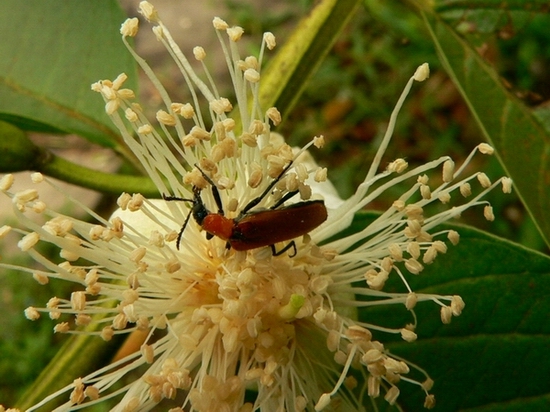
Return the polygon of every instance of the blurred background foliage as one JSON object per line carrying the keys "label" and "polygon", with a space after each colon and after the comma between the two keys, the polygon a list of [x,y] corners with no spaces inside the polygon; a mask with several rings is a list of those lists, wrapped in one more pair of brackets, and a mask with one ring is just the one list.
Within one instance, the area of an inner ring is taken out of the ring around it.
{"label": "blurred background foliage", "polygon": [[[328,145],[313,154],[320,164],[329,168],[330,177],[342,197],[349,196],[366,173],[392,109],[406,82],[420,64],[428,61],[431,71],[430,81],[415,85],[401,112],[392,143],[386,155],[387,161],[402,156],[413,166],[443,155],[451,155],[458,165],[484,137],[462,96],[440,62],[425,24],[411,3],[365,0],[345,27],[319,68],[313,75],[291,113],[277,130],[297,146],[303,145],[316,135],[325,135]],[[547,124],[550,89],[550,43],[549,16],[543,12],[543,2],[508,2],[507,6],[488,1],[483,8],[471,1],[435,1],[435,12],[475,47],[485,60],[493,66],[507,88]],[[0,277],[2,308],[0,351],[0,401],[11,405],[55,354],[63,337],[51,333],[52,323],[45,321],[31,323],[22,317],[21,310],[34,302],[45,302],[52,296],[67,296],[71,286],[53,282],[46,288],[39,286],[26,275],[13,272]],[[263,31],[272,31],[280,44],[284,44],[286,35],[312,8],[315,2],[309,0],[268,2],[224,0],[205,2],[207,6],[224,9],[223,18],[232,24],[241,25],[252,39],[259,39]],[[464,214],[462,221],[533,249],[548,253],[547,246],[516,194],[505,196],[495,189],[489,197],[498,218],[495,222],[486,222],[478,211]],[[103,136],[89,141],[35,135],[30,138],[44,150],[52,151],[69,146],[83,146],[92,153],[99,146],[118,149],[113,130],[97,128],[81,132],[85,136]],[[176,96],[181,84],[165,59],[158,57],[154,50],[149,56],[162,80]],[[494,177],[506,174],[496,158],[478,156],[472,167]],[[46,132],[49,128],[4,111],[0,118],[27,130]],[[117,57],[98,62],[102,73],[88,82],[103,78],[114,78],[121,63]],[[156,107],[157,98],[147,82],[140,82],[142,106]],[[94,200],[95,207],[107,216],[113,206],[113,195],[105,195]],[[381,211],[390,204],[400,189],[396,188],[368,208]],[[0,245],[1,258],[14,255],[16,240],[14,236]],[[103,106],[100,97],[90,92],[83,99],[96,108],[98,119]],[[116,170],[133,173],[131,166],[121,161],[121,156],[111,159]],[[178,10],[188,6],[180,2],[157,4],[162,14],[169,14],[162,7]],[[122,3],[123,9],[134,16],[137,2],[129,0]],[[123,22],[123,13],[111,4],[118,23]],[[4,43],[17,39],[12,33],[4,33]],[[28,266],[34,264],[10,259],[10,263]],[[258,48],[258,41],[248,44],[251,53]],[[45,31],[56,31],[58,27],[40,27]],[[114,60],[110,68],[100,67],[110,60]],[[118,28],[109,27],[118,39]],[[114,54],[127,53],[121,46]],[[84,66],[75,63],[74,71]],[[134,63],[126,61],[130,71]]]}

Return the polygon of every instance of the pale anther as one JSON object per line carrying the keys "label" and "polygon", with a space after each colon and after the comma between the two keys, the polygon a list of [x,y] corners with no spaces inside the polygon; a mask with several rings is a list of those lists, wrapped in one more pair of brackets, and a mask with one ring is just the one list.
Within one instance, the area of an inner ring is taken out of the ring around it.
{"label": "pale anther", "polygon": [[33,275],[33,279],[35,279],[39,284],[44,285],[50,282],[48,276],[42,273],[34,272]]}
{"label": "pale anther", "polygon": [[159,110],[156,114],[156,119],[161,123],[168,126],[175,126],[176,124],[176,120],[174,116],[175,115],[170,114],[163,110]]}
{"label": "pale anther", "polygon": [[428,63],[424,63],[418,67],[415,72],[413,76],[415,81],[421,82],[425,80],[429,77],[430,72],[429,71],[429,67]]}
{"label": "pale anther", "polygon": [[419,274],[423,269],[423,265],[415,259],[411,258],[412,259],[407,259],[405,262],[405,266],[410,273],[415,274]]}
{"label": "pale anther", "polygon": [[57,333],[67,333],[70,329],[69,324],[66,322],[62,322],[60,323],[55,325],[54,328],[54,332]]}
{"label": "pale anther", "polygon": [[314,176],[314,181],[319,183],[321,182],[325,182],[327,179],[327,175],[328,171],[327,168],[318,168],[315,173]]}
{"label": "pale anther", "polygon": [[0,227],[0,239],[4,238],[7,234],[11,231],[12,227],[7,225],[4,225]]}
{"label": "pale anther", "polygon": [[34,183],[40,183],[44,181],[44,177],[41,173],[37,172],[31,174],[31,181]]}
{"label": "pale anther", "polygon": [[482,173],[478,173],[477,178],[483,188],[487,188],[491,186],[491,182],[487,175],[485,173],[481,172]]}
{"label": "pale anther", "polygon": [[127,206],[128,206],[128,210],[132,211],[133,212],[139,210],[142,206],[145,200],[145,198],[139,193],[135,193],[132,197],[130,201]]}
{"label": "pale anther", "polygon": [[465,306],[465,303],[462,298],[458,295],[454,295],[452,298],[450,307],[451,307],[452,312],[453,316],[460,316]]}
{"label": "pale anther", "polygon": [[193,53],[196,60],[201,61],[206,57],[206,53],[204,49],[205,48],[199,47],[201,46],[197,46],[193,48]]}
{"label": "pale anther", "polygon": [[444,162],[443,167],[443,181],[447,183],[451,182],[453,179],[455,165],[453,160],[449,159]]}
{"label": "pale anther", "polygon": [[424,405],[423,403],[424,408],[429,409],[431,409],[435,407],[435,395],[431,394],[427,394],[425,398]]}
{"label": "pale anther", "polygon": [[399,174],[406,170],[408,166],[408,163],[404,160],[405,159],[399,158],[390,163],[387,168],[387,171],[392,172],[398,173]]}
{"label": "pale anther", "polygon": [[324,393],[319,399],[316,405],[315,406],[315,411],[321,411],[330,404],[331,399],[329,393]]}
{"label": "pale anther", "polygon": [[12,200],[15,203],[23,204],[36,200],[38,197],[38,193],[36,189],[25,189],[27,190],[23,190],[16,193],[15,194]]}
{"label": "pale anther", "polygon": [[492,206],[488,205],[484,207],[484,216],[486,220],[490,221],[494,221],[495,217],[494,215]]}
{"label": "pale anther", "polygon": [[463,197],[467,197],[471,195],[471,185],[467,182],[466,182],[461,185],[460,186],[460,192]]}
{"label": "pale anther", "polygon": [[415,259],[417,259],[420,255],[420,246],[418,242],[409,242],[407,246],[407,252]]}
{"label": "pale anther", "polygon": [[267,117],[274,123],[272,124],[276,126],[281,123],[282,118],[280,113],[277,108],[273,107],[270,107],[266,112]]}
{"label": "pale anther", "polygon": [[194,126],[190,131],[190,135],[195,138],[199,140],[203,140],[205,141],[210,140],[210,133],[205,130],[199,126]]}
{"label": "pale anther", "polygon": [[136,18],[129,18],[124,22],[123,22],[121,26],[120,33],[125,37],[134,37],[137,35],[139,27],[139,20]]}
{"label": "pale anther", "polygon": [[226,30],[229,37],[231,41],[235,42],[239,41],[242,36],[244,32],[243,28],[238,26],[234,26],[234,27],[229,28]]}
{"label": "pale anther", "polygon": [[37,309],[33,307],[29,307],[25,309],[24,313],[26,318],[32,321],[36,320],[40,318],[40,314]]}
{"label": "pale anther", "polygon": [[444,324],[448,324],[451,322],[452,316],[452,311],[451,307],[447,306],[443,306],[441,309],[440,314],[442,323]]}
{"label": "pale anther", "polygon": [[132,89],[121,89],[117,92],[117,96],[121,99],[126,100],[130,100],[136,97],[136,95]]}
{"label": "pale anther", "polygon": [[132,123],[133,123],[139,120],[138,114],[133,110],[129,108],[128,107],[125,111],[125,116],[128,121]]}
{"label": "pale anther", "polygon": [[415,307],[418,300],[416,293],[412,292],[410,292],[407,296],[405,303],[406,308],[409,310],[413,309]]}
{"label": "pale anther", "polygon": [[[115,90],[119,90],[120,88],[128,78],[128,77],[125,73],[121,73],[113,80],[112,87]],[[130,89],[125,89],[128,90]]]}
{"label": "pale anther", "polygon": [[223,98],[213,100],[209,102],[210,109],[216,113],[216,114],[221,115],[232,110],[233,106],[232,105],[228,99],[221,97]]}
{"label": "pale anther", "polygon": [[417,182],[421,184],[426,185],[429,183],[429,179],[428,175],[424,174],[417,177]]}
{"label": "pale anther", "polygon": [[244,61],[246,68],[251,68],[257,70],[261,67],[260,66],[257,58],[255,57],[257,56],[247,56]]}
{"label": "pale anther", "polygon": [[390,405],[396,404],[395,403],[400,393],[399,389],[395,386],[393,386],[386,392],[386,396],[385,394],[384,398]]}
{"label": "pale anther", "polygon": [[507,194],[511,193],[512,189],[512,179],[508,178],[509,177],[505,177],[501,179],[502,187],[502,191]]}
{"label": "pale anther", "polygon": [[71,300],[71,305],[72,309],[76,311],[83,311],[86,305],[86,296],[84,292],[82,291],[72,292],[70,302]]}
{"label": "pale anther", "polygon": [[428,185],[421,185],[420,187],[420,191],[422,198],[427,200],[431,199],[431,191]]}
{"label": "pale anther", "polygon": [[322,135],[318,136],[316,136],[313,138],[313,142],[314,146],[318,148],[322,148],[324,146],[325,142],[324,136]]}
{"label": "pale anther", "polygon": [[140,134],[146,135],[151,134],[153,133],[154,129],[151,125],[147,124],[140,126],[137,131]]}
{"label": "pale anther", "polygon": [[39,234],[35,232],[31,232],[23,237],[17,244],[20,249],[24,252],[25,252],[31,249],[40,239],[40,238]]}
{"label": "pale anther", "polygon": [[269,32],[265,32],[263,38],[269,50],[271,50],[275,48],[276,46],[276,39],[273,33]]}
{"label": "pale anther", "polygon": [[390,254],[391,257],[396,261],[401,261],[403,257],[403,253],[402,249],[400,245],[396,243],[393,243],[388,246],[388,250]]}
{"label": "pale anther", "polygon": [[459,243],[460,237],[459,233],[453,230],[452,230],[450,231],[449,231],[447,236],[451,243],[456,246]]}
{"label": "pale anther", "polygon": [[156,9],[152,4],[147,1],[143,1],[139,3],[139,12],[149,21],[154,23],[158,21],[158,14]]}
{"label": "pale anther", "polygon": [[213,20],[213,25],[215,29],[220,30],[227,30],[229,26],[228,25],[225,21],[218,17],[215,17]]}
{"label": "pale anther", "polygon": [[133,197],[129,194],[124,192],[124,193],[121,194],[117,200],[117,204],[122,210],[126,210],[128,204],[132,198]]}
{"label": "pale anther", "polygon": [[180,109],[180,114],[186,119],[191,119],[194,117],[195,113],[193,106],[189,103],[185,103]]}
{"label": "pale anther", "polygon": [[14,180],[14,178],[13,174],[5,174],[0,180],[0,190],[5,191],[9,190],[13,184]]}
{"label": "pale anther", "polygon": [[449,192],[442,192],[438,194],[438,199],[444,204],[449,203],[451,199],[451,196]]}
{"label": "pale anther", "polygon": [[488,144],[486,143],[482,143],[477,146],[477,147],[482,154],[492,155],[494,152],[494,148]]}

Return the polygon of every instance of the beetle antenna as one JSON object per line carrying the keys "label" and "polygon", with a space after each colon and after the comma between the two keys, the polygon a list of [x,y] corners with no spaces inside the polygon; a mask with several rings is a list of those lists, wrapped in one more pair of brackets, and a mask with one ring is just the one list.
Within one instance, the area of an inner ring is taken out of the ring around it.
{"label": "beetle antenna", "polygon": [[179,197],[168,195],[162,194],[162,196],[163,200],[168,201],[181,201],[194,202],[194,200],[192,199],[181,198]]}
{"label": "beetle antenna", "polygon": [[[251,200],[244,208],[241,212],[241,216],[242,215],[246,214],[249,210],[259,204],[266,195],[271,192],[273,188],[280,180],[292,166],[295,160],[292,160],[283,170],[278,177],[273,180],[264,191],[261,195],[256,198]],[[277,205],[278,207],[283,202],[278,202]],[[296,193],[293,193],[291,197]]]}
{"label": "beetle antenna", "polygon": [[194,166],[200,171],[202,175],[209,184],[211,185],[212,189],[212,193],[214,197],[216,204],[218,208],[218,213],[222,216],[224,216],[223,206],[222,204],[221,197],[219,193],[219,191],[216,185],[210,177],[206,175],[204,171],[195,163]]}

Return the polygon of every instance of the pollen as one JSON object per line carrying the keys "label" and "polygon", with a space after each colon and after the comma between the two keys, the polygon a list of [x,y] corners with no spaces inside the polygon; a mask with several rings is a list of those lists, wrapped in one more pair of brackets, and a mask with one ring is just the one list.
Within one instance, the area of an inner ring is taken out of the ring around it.
{"label": "pollen", "polygon": [[216,114],[220,115],[229,112],[233,109],[233,107],[230,101],[226,98],[221,98],[217,99],[210,102],[210,107]]}
{"label": "pollen", "polygon": [[38,319],[40,318],[40,314],[36,308],[32,307],[28,307],[24,312],[26,318],[33,321]]}
{"label": "pollen", "polygon": [[5,191],[9,190],[13,184],[15,179],[14,178],[13,174],[7,174],[1,177],[0,180],[0,190]]}
{"label": "pollen", "polygon": [[264,35],[263,39],[269,50],[273,50],[276,46],[276,39],[273,33],[269,32],[265,32]]}
{"label": "pollen", "polygon": [[147,124],[140,126],[137,131],[140,134],[145,135],[149,135],[153,133],[154,131],[153,127],[151,125]]}
{"label": "pollen", "polygon": [[394,172],[399,174],[406,170],[408,166],[408,163],[403,159],[396,159],[396,160],[392,162],[388,165],[387,170],[390,172]]}
{"label": "pollen", "polygon": [[512,190],[512,180],[509,178],[506,177],[502,178],[502,187],[503,193],[509,194]]}
{"label": "pollen", "polygon": [[44,181],[44,177],[42,174],[42,173],[37,172],[31,174],[31,181],[34,183],[40,183]]}
{"label": "pollen", "polygon": [[447,183],[451,182],[453,180],[454,176],[454,170],[455,166],[454,162],[450,159],[449,159],[444,162],[443,167],[443,181]]}
{"label": "pollen", "polygon": [[482,173],[478,173],[477,178],[483,188],[487,188],[491,186],[491,182],[487,175],[485,173],[481,172]]}
{"label": "pollen", "polygon": [[134,37],[137,35],[139,28],[139,20],[136,18],[128,18],[121,26],[120,33],[125,37]]}
{"label": "pollen", "polygon": [[28,251],[36,245],[40,239],[40,235],[39,234],[35,232],[31,232],[23,237],[17,244],[20,249],[24,252]]}
{"label": "pollen", "polygon": [[152,4],[147,1],[141,1],[139,4],[139,12],[150,22],[158,22],[159,19],[157,10],[156,9]]}
{"label": "pollen", "polygon": [[235,26],[234,27],[228,28],[226,31],[231,41],[235,42],[239,41],[244,33],[243,27]]}
{"label": "pollen", "polygon": [[482,143],[477,146],[477,147],[482,154],[491,155],[494,153],[494,148],[488,144],[486,143]]}
{"label": "pollen", "polygon": [[156,113],[156,119],[161,123],[168,126],[174,126],[176,125],[176,121],[175,117],[171,114],[167,113],[166,111],[160,110]]}
{"label": "pollen", "polygon": [[206,54],[205,49],[199,46],[197,46],[193,48],[193,53],[196,60],[201,61],[205,59],[206,58]]}
{"label": "pollen", "polygon": [[484,207],[484,216],[486,220],[490,221],[494,221],[495,217],[494,215],[492,206],[488,205]]}
{"label": "pollen", "polygon": [[256,83],[260,81],[260,76],[259,72],[253,69],[249,68],[244,73],[244,78],[248,81],[252,83]]}
{"label": "pollen", "polygon": [[218,17],[215,17],[213,20],[213,25],[216,30],[224,31],[228,29],[229,27],[229,26],[225,21]]}
{"label": "pollen", "polygon": [[266,112],[267,117],[272,121],[273,125],[277,126],[281,123],[282,119],[281,114],[276,107],[270,107]]}
{"label": "pollen", "polygon": [[460,186],[460,192],[463,197],[469,197],[472,193],[471,186],[468,182],[464,183]]}
{"label": "pollen", "polygon": [[429,76],[430,72],[428,63],[424,63],[418,67],[413,76],[414,80],[415,80],[419,82],[425,81]]}

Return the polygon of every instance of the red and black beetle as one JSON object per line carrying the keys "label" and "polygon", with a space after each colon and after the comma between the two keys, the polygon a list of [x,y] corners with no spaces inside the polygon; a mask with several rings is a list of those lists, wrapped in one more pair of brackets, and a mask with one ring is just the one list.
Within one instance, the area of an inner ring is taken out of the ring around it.
{"label": "red and black beetle", "polygon": [[195,220],[207,233],[207,240],[216,236],[227,242],[227,247],[239,251],[243,251],[261,247],[270,246],[275,257],[293,248],[294,252],[292,256],[296,255],[296,246],[293,240],[280,250],[276,252],[274,244],[280,242],[290,240],[308,233],[317,227],[327,219],[327,210],[322,200],[305,201],[282,207],[283,203],[298,193],[298,191],[289,192],[267,210],[251,211],[266,195],[272,191],[276,183],[281,179],[291,166],[292,161],[277,178],[273,180],[260,196],[250,201],[242,210],[237,217],[232,219],[225,217],[219,192],[214,182],[199,167],[195,165],[212,188],[212,192],[218,209],[217,213],[210,212],[205,206],[201,197],[201,188],[193,187],[194,199],[187,199],[164,195],[163,198],[168,201],[175,200],[192,202],[192,208],[179,233],[176,244],[178,250],[183,233],[192,214]]}

